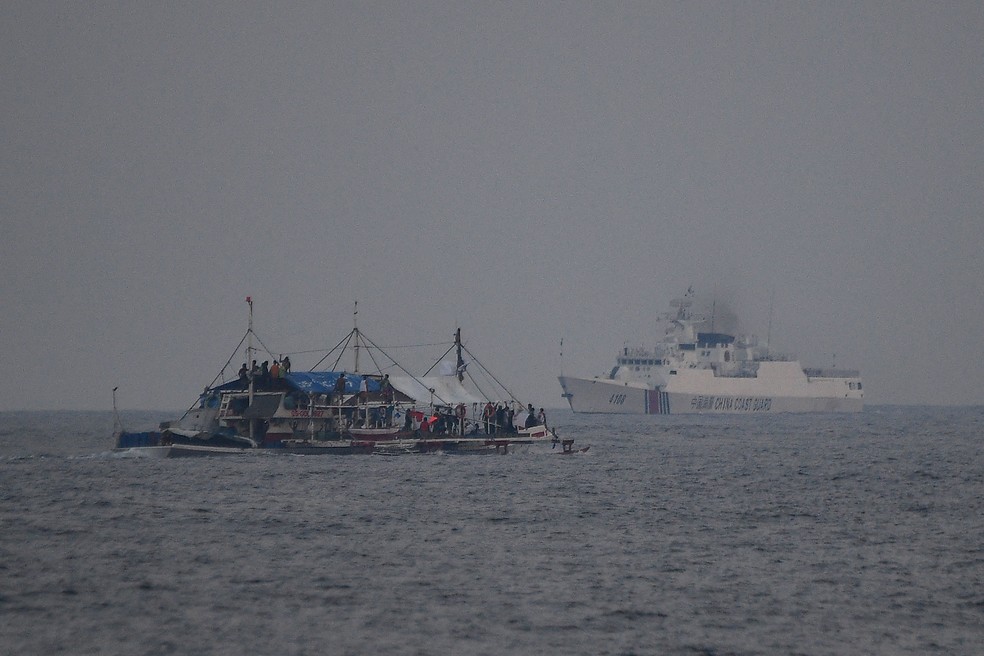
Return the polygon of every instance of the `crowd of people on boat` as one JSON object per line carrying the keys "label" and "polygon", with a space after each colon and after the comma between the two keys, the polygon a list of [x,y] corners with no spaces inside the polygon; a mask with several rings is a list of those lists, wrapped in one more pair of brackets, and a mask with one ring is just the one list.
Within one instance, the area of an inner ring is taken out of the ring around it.
{"label": "crowd of people on boat", "polygon": [[258,365],[257,361],[253,360],[250,367],[243,363],[238,373],[239,380],[245,389],[252,380],[254,387],[261,389],[283,388],[285,376],[290,372],[291,364],[289,355],[274,360],[272,366],[267,360]]}
{"label": "crowd of people on boat", "polygon": [[465,404],[459,404],[453,407],[436,407],[425,412],[412,407],[405,412],[403,430],[407,432],[415,432],[454,435],[477,435],[514,434],[523,429],[546,424],[546,416],[543,407],[538,411],[529,403],[526,409],[526,416],[521,426],[517,425],[515,421],[517,412],[511,404],[499,402],[494,404],[490,401],[483,406],[476,404],[470,418]]}

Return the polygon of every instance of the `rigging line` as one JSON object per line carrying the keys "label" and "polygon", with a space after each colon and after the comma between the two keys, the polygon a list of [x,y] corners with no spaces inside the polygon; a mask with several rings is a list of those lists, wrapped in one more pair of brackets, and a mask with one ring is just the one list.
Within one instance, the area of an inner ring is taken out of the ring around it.
{"label": "rigging line", "polygon": [[319,366],[337,349],[345,342],[349,339],[354,331],[349,331],[351,332],[341,340],[318,361],[311,369],[313,371]]}
{"label": "rigging line", "polygon": [[[332,365],[332,370],[337,372],[338,365],[348,347],[349,343],[352,341],[353,337],[358,341],[358,331],[354,328],[347,337],[343,346],[339,350],[338,355],[335,359]],[[356,340],[356,348],[359,346]]]}
{"label": "rigging line", "polygon": [[454,342],[448,342],[444,342],[426,343],[421,344],[401,345],[397,345],[377,346],[375,347],[381,350],[384,348],[393,349],[416,348],[438,346],[442,346],[450,344],[454,344]]}
{"label": "rigging line", "polygon": [[485,392],[475,379],[471,373],[466,370],[466,374],[471,381],[482,398],[486,399],[486,402],[490,402],[493,400],[491,396]]}
{"label": "rigging line", "polygon": [[[493,387],[493,395],[485,392],[474,373],[466,369],[466,374],[474,385],[487,400],[505,401],[510,399],[517,403],[521,403],[511,392],[500,384],[496,385],[497,381],[491,375],[481,364],[476,362],[478,364],[477,371],[484,375],[487,382]],[[499,389],[503,396],[493,399],[494,394],[500,394]]]}
{"label": "rigging line", "polygon": [[[373,351],[370,347],[370,342],[366,336],[360,334],[367,354],[376,370],[381,373],[382,369],[373,353]],[[381,354],[386,355],[382,350],[377,348]]]}
{"label": "rigging line", "polygon": [[[232,354],[220,371],[206,388],[206,390],[212,388],[220,378],[224,378],[223,375],[226,369],[236,356],[239,348],[247,338],[250,332],[248,329],[235,348]],[[195,408],[199,401],[197,399],[184,413],[182,416],[182,420]]]}
{"label": "rigging line", "polygon": [[[438,342],[432,343],[406,345],[393,345],[381,347],[375,347],[381,350],[384,348],[393,349],[401,349],[418,348],[438,346],[444,346],[449,344],[453,344],[453,342]],[[319,348],[313,349],[291,351],[283,351],[283,355],[299,355],[313,353],[322,353],[326,350],[323,348]]]}
{"label": "rigging line", "polygon": [[254,331],[253,334],[256,338],[258,342],[270,357],[273,358],[273,351],[271,351]]}
{"label": "rigging line", "polygon": [[[381,353],[392,361],[394,365],[414,380],[429,390],[420,378],[408,371],[380,347],[374,343],[371,339],[367,337],[363,333],[362,337],[367,344],[380,351]],[[433,393],[434,397],[445,405],[451,406],[451,403],[442,397],[435,391]]]}
{"label": "rigging line", "polygon": [[442,361],[444,357],[448,355],[455,347],[455,343],[452,343],[452,346],[441,356],[438,359],[433,365],[424,372],[423,376],[427,376],[431,371],[435,367]]}
{"label": "rigging line", "polygon": [[489,377],[493,380],[512,398],[518,401],[517,397],[488,370],[463,344],[462,349],[482,368]]}

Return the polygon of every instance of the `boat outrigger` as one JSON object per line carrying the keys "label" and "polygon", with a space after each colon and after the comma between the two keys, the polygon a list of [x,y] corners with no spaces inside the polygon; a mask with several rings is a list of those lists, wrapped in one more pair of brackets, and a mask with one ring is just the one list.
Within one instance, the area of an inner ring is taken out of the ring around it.
{"label": "boat outrigger", "polygon": [[[158,431],[138,433],[124,431],[116,413],[116,447],[167,456],[239,454],[265,449],[298,454],[382,454],[443,452],[466,453],[510,453],[539,443],[561,448],[560,452],[575,452],[572,440],[561,440],[529,403],[524,406],[464,346],[459,328],[451,346],[421,377],[410,373],[359,329],[358,324],[309,371],[291,371],[288,356],[274,360],[274,367],[256,366],[256,352],[265,352],[276,358],[253,331],[253,302],[249,296],[249,327],[227,364],[180,420],[162,422]],[[246,360],[235,378],[220,383],[244,344]],[[337,368],[344,353],[354,351],[354,367],[350,370]],[[371,360],[376,373],[360,372],[360,352]],[[318,369],[333,355],[337,356],[327,370]],[[457,361],[453,363],[444,360],[453,350]],[[472,373],[477,370],[483,374],[481,385]]]}

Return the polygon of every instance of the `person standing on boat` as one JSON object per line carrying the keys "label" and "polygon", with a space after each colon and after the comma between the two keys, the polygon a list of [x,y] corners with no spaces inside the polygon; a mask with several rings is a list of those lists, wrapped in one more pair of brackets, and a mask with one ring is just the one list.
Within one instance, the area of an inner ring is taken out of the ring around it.
{"label": "person standing on boat", "polygon": [[280,365],[278,360],[274,360],[273,364],[270,369],[270,376],[273,381],[279,380],[280,376]]}
{"label": "person standing on boat", "polygon": [[380,389],[383,399],[387,403],[393,403],[394,393],[393,388],[388,375],[386,373],[380,383]]}
{"label": "person standing on boat", "polygon": [[488,435],[493,433],[493,419],[495,410],[490,400],[485,406],[483,412],[483,419],[485,426],[485,433]]}
{"label": "person standing on boat", "polygon": [[542,425],[546,428],[546,419],[545,412],[544,408],[540,408],[539,412],[537,416],[537,421],[538,425]]}
{"label": "person standing on boat", "polygon": [[384,417],[385,425],[388,427],[392,425],[392,421],[394,409],[394,389],[387,374],[386,373],[380,383],[382,397],[385,405]]}
{"label": "person standing on boat", "polygon": [[243,363],[238,373],[239,380],[243,387],[248,387],[248,371],[247,364]]}
{"label": "person standing on boat", "polygon": [[281,371],[285,374],[290,372],[291,366],[289,355],[287,356],[281,356]]}
{"label": "person standing on boat", "polygon": [[368,395],[368,389],[367,380],[365,376],[363,376],[360,384],[359,395],[359,399],[361,403],[366,403]]}
{"label": "person standing on boat", "polygon": [[527,409],[527,415],[524,426],[526,428],[530,428],[536,425],[536,413],[534,408],[532,404],[528,404]]}
{"label": "person standing on boat", "polygon": [[333,403],[340,404],[345,393],[346,383],[345,374],[343,371],[339,376],[334,386]]}
{"label": "person standing on boat", "polygon": [[511,433],[515,433],[516,431],[514,423],[514,419],[515,411],[510,402],[506,410],[506,428],[507,432]]}
{"label": "person standing on boat", "polygon": [[495,432],[500,432],[504,430],[505,422],[505,409],[502,403],[496,404],[495,415]]}
{"label": "person standing on boat", "polygon": [[269,361],[263,361],[260,370],[260,376],[261,386],[266,387],[269,385],[270,375],[269,365]]}

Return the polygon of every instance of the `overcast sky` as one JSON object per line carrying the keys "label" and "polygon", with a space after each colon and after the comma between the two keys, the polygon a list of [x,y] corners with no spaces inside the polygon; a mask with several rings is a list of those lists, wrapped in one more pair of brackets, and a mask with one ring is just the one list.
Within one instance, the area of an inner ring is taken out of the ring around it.
{"label": "overcast sky", "polygon": [[[860,368],[869,404],[984,404],[984,2],[333,2],[84,3],[32,1],[0,4],[0,228],[1,409],[108,409],[116,385],[123,408],[182,409],[220,371],[246,329],[246,295],[255,298],[255,330],[275,352],[327,350],[349,331],[356,299],[360,326],[380,346],[442,342],[460,325],[470,350],[516,393],[540,406],[561,406],[558,371],[595,375],[609,370],[619,347],[652,341],[652,319],[690,286],[735,308],[747,330],[766,335],[772,310],[772,344],[811,365]],[[294,369],[313,365],[321,355],[298,353]]]}

